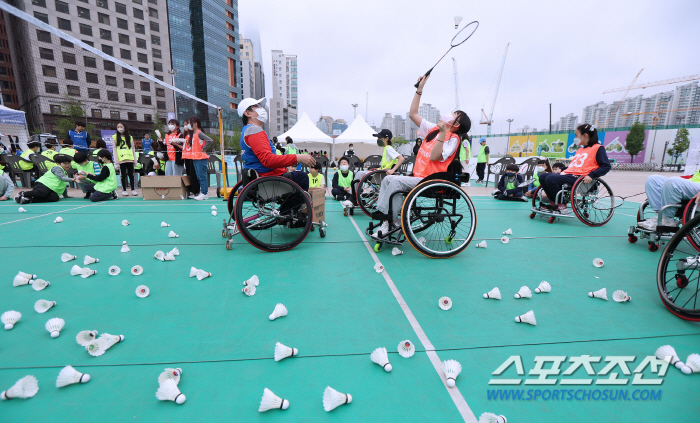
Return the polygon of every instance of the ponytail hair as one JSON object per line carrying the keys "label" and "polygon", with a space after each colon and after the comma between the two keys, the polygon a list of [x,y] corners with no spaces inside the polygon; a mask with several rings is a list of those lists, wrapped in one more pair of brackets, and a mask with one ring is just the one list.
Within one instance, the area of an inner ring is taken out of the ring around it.
{"label": "ponytail hair", "polygon": [[592,125],[588,124],[581,124],[576,129],[582,136],[588,133],[589,137],[589,141],[586,147],[591,147],[594,145],[599,143],[598,133],[596,127]]}
{"label": "ponytail hair", "polygon": [[[454,133],[460,137],[460,141],[463,141],[465,139],[469,140],[468,132],[471,128],[471,120],[465,112],[460,110],[456,110],[457,116],[454,123],[460,125]],[[424,142],[429,142],[436,138],[439,131],[433,131],[426,136]]]}

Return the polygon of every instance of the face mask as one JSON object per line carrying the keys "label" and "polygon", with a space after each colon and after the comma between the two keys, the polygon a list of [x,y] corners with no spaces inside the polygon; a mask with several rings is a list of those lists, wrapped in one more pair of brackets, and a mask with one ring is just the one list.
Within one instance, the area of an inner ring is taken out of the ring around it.
{"label": "face mask", "polygon": [[176,128],[176,126],[171,124],[172,125],[168,125],[168,127],[170,131],[174,131]]}
{"label": "face mask", "polygon": [[455,120],[454,116],[450,114],[451,115],[442,115],[440,119],[444,121],[449,127],[449,122]]}
{"label": "face mask", "polygon": [[506,173],[506,175],[508,178],[512,178],[516,175],[513,173]]}
{"label": "face mask", "polygon": [[348,171],[349,167],[348,165],[341,165],[340,168],[341,171],[346,172]]}
{"label": "face mask", "polygon": [[124,132],[124,128],[117,128],[117,129],[119,133],[123,133]]}
{"label": "face mask", "polygon": [[574,144],[576,145],[580,145],[581,141],[581,139],[579,138],[575,138],[574,140]]}
{"label": "face mask", "polygon": [[545,168],[541,166],[538,166],[537,169],[538,174],[540,172],[544,172],[545,170]]}
{"label": "face mask", "polygon": [[354,149],[355,148],[351,147],[350,146],[349,151],[354,151]]}
{"label": "face mask", "polygon": [[186,126],[185,124],[185,129],[189,131],[193,130],[192,125],[188,124]]}
{"label": "face mask", "polygon": [[384,143],[381,138],[377,138],[377,145],[380,147],[384,147]]}
{"label": "face mask", "polygon": [[156,155],[159,159],[163,159],[164,156],[162,152],[158,152]]}
{"label": "face mask", "polygon": [[256,119],[263,123],[265,123],[266,122],[268,117],[267,112],[263,107],[257,107],[259,108],[255,109],[255,112],[258,113],[258,117]]}

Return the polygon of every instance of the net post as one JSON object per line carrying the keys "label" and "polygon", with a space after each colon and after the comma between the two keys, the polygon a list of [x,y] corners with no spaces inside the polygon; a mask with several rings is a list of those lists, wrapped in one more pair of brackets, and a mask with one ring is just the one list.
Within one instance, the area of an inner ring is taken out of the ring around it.
{"label": "net post", "polygon": [[222,164],[223,184],[221,195],[225,198],[223,199],[228,199],[227,178],[227,170],[225,158],[224,139],[224,133],[222,121],[222,108],[218,108],[218,117],[220,137],[221,159]]}

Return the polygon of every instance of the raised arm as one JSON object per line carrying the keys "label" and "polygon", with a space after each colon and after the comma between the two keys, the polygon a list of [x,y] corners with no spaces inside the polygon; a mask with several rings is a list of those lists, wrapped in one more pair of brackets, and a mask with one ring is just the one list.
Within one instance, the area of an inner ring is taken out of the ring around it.
{"label": "raised arm", "polygon": [[419,109],[422,92],[425,85],[430,75],[426,76],[422,76],[419,80],[419,84],[411,104],[409,111],[409,117],[414,123],[416,126],[420,127],[423,118],[419,114]]}

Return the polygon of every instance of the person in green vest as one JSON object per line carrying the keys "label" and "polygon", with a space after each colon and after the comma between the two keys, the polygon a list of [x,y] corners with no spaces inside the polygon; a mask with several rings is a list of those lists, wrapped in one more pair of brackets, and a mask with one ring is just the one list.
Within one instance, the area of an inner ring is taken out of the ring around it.
{"label": "person in green vest", "polygon": [[320,172],[322,168],[320,162],[316,162],[313,166],[309,168],[309,175],[308,173],[309,181],[309,188],[325,188],[325,183],[324,176]]}
{"label": "person in green vest", "polygon": [[336,200],[341,201],[344,207],[352,207],[353,203],[351,200],[352,196],[352,191],[353,171],[349,170],[349,159],[346,157],[342,157],[339,161],[339,171],[335,173],[332,182],[332,189],[331,193]]}
{"label": "person in green vest", "polygon": [[61,140],[61,149],[59,152],[62,154],[68,155],[72,157],[74,156],[77,150],[76,151],[73,147],[72,139],[69,138]]}
{"label": "person in green vest", "polygon": [[523,182],[522,177],[519,173],[519,167],[513,163],[506,166],[506,173],[501,178],[498,184],[498,189],[491,192],[495,199],[511,201],[527,201],[523,194],[523,190],[519,185]]}
{"label": "person in green vest", "polygon": [[526,197],[530,198],[534,192],[540,185],[539,178],[539,174],[540,174],[546,171],[547,161],[545,160],[539,160],[533,176],[532,182],[528,185],[528,189],[525,194]]}
{"label": "person in green vest", "polygon": [[30,156],[38,152],[41,146],[41,143],[37,141],[31,141],[27,143],[27,149],[21,153],[20,157],[29,162],[21,161],[19,163],[21,169],[27,171],[32,171],[36,170],[36,167],[32,161],[31,162]]}
{"label": "person in green vest", "polygon": [[98,152],[98,159],[102,162],[103,166],[99,175],[89,174],[79,176],[80,180],[87,180],[94,184],[93,186],[88,186],[87,191],[90,195],[89,197],[90,201],[95,202],[104,201],[110,199],[118,199],[117,190],[117,180],[115,167],[114,167],[112,154],[108,150],[104,149]]}
{"label": "person in green vest", "polygon": [[[53,161],[53,159],[54,155],[59,153],[56,150],[58,143],[56,140],[52,139],[47,139],[45,142],[46,151],[45,149],[41,154],[41,155],[46,157],[50,160]],[[46,168],[49,168],[48,164]]]}
{"label": "person in green vest", "polygon": [[[92,173],[96,175],[100,173],[95,173],[95,166],[98,163],[88,160],[87,154],[83,152],[76,152],[76,153],[70,166],[77,171],[81,175],[86,175]],[[89,188],[95,184],[85,179],[77,180],[77,183],[83,193],[85,194],[84,199],[89,199],[91,193]],[[99,165],[97,167],[99,170]]]}
{"label": "person in green vest", "polygon": [[484,183],[484,176],[486,165],[488,164],[490,157],[490,150],[486,143],[486,138],[481,136],[480,141],[480,147],[477,160],[476,170],[478,178],[477,183]]}
{"label": "person in green vest", "polygon": [[37,180],[30,191],[20,192],[14,199],[18,204],[36,203],[55,202],[59,201],[61,195],[65,192],[66,188],[67,182],[76,181],[75,177],[71,178],[67,176],[66,172],[71,169],[71,163],[72,159],[69,155],[58,154],[53,157],[57,165],[54,166]]}
{"label": "person in green vest", "polygon": [[166,163],[168,157],[166,153],[167,149],[164,143],[162,143],[156,140],[151,143],[151,150],[147,154],[150,159],[149,163],[146,167],[145,171],[147,176],[165,175],[165,171]]}
{"label": "person in green vest", "polygon": [[97,158],[97,153],[102,149],[106,149],[107,147],[106,142],[102,139],[98,139],[93,142],[95,146],[95,148],[90,150],[89,157]]}
{"label": "person in green vest", "polygon": [[[393,136],[391,131],[387,129],[382,129],[379,133],[372,135],[377,138],[377,145],[383,148],[383,151],[379,167],[377,168],[355,172],[354,176],[354,180],[358,181],[371,171],[378,170],[386,170],[386,175],[393,175],[397,171],[404,161],[406,159],[392,147],[391,140]],[[350,200],[357,201],[354,197]]]}
{"label": "person in green vest", "polygon": [[470,180],[470,175],[468,170],[468,166],[470,161],[471,155],[471,142],[468,136],[465,135],[460,145],[459,154],[459,160],[461,164],[462,168],[462,174],[460,175],[460,179],[462,182],[461,186],[469,187],[470,185],[469,178]]}
{"label": "person in green vest", "polygon": [[5,170],[4,166],[0,164],[0,201],[5,201],[11,198],[12,194],[14,191],[14,184],[8,173]]}
{"label": "person in green vest", "polygon": [[116,161],[119,165],[121,177],[122,196],[129,196],[128,192],[127,179],[131,187],[133,197],[137,195],[134,170],[138,157],[135,150],[135,144],[133,138],[124,124],[120,122],[117,125],[117,132],[112,137],[114,143],[116,155]]}
{"label": "person in green vest", "polygon": [[[289,155],[293,154],[295,155],[300,153],[298,148],[295,146],[291,137],[288,136],[285,138],[286,144],[287,142],[284,154]],[[296,170],[299,171],[302,169],[302,164],[300,163],[296,165]]]}

